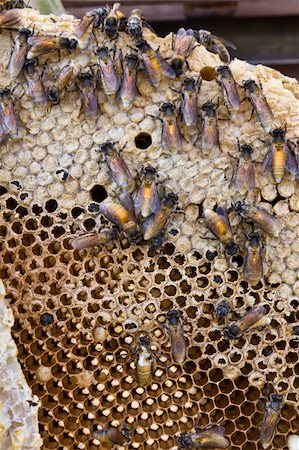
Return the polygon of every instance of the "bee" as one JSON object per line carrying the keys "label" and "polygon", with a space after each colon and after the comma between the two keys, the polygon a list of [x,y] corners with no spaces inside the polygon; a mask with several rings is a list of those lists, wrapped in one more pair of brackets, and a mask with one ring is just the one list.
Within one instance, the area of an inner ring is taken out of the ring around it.
{"label": "bee", "polygon": [[224,300],[218,303],[216,307],[216,313],[218,318],[221,319],[225,318],[228,315],[231,310],[231,305],[228,301]]}
{"label": "bee", "polygon": [[18,129],[17,121],[17,117],[14,109],[14,105],[12,93],[10,89],[6,88],[0,90],[0,109],[3,129],[6,130],[7,134],[14,136],[17,135]]}
{"label": "bee", "polygon": [[43,105],[47,103],[47,98],[45,90],[41,79],[38,73],[38,63],[37,59],[29,59],[25,61],[24,68],[24,73],[29,94],[32,100],[35,105]]}
{"label": "bee", "polygon": [[260,206],[250,205],[244,202],[237,201],[234,207],[234,210],[239,212],[245,219],[253,221],[257,225],[265,232],[271,236],[278,237],[280,230],[278,219],[270,213],[265,209]]}
{"label": "bee", "polygon": [[234,322],[229,326],[224,329],[224,336],[229,339],[236,339],[242,336],[242,334],[258,323],[267,313],[266,307],[259,305],[252,308],[241,317],[241,318]]}
{"label": "bee", "polygon": [[201,79],[197,80],[191,77],[192,78],[184,78],[182,86],[182,107],[181,107],[183,123],[188,127],[192,127],[197,125],[198,119],[198,114],[197,97],[201,83]]}
{"label": "bee", "polygon": [[127,165],[116,149],[115,144],[112,142],[108,141],[100,146],[100,150],[103,154],[113,180],[120,188],[129,192],[130,193],[134,192],[136,185],[136,180],[132,175]]}
{"label": "bee", "polygon": [[18,35],[15,40],[8,67],[9,72],[12,79],[16,79],[19,76],[23,69],[25,62],[28,46],[27,42],[32,33],[28,28],[21,28]]}
{"label": "bee", "polygon": [[156,237],[160,235],[160,234],[164,229],[176,204],[177,204],[178,199],[177,195],[172,192],[168,194],[162,199],[160,207],[156,213],[156,214],[151,216],[145,223],[145,227],[144,238],[145,240],[149,240]]}
{"label": "bee", "polygon": [[183,325],[179,311],[175,310],[171,310],[166,313],[167,328],[169,335],[171,344],[172,354],[174,361],[181,365],[185,361],[187,349],[186,351],[186,345],[184,332]]}
{"label": "bee", "polygon": [[230,55],[228,50],[226,46],[236,50],[236,46],[232,43],[222,38],[217,37],[206,30],[197,30],[199,31],[194,30],[194,36],[197,42],[205,47],[209,51],[215,54],[218,54],[221,60],[225,63],[230,63]]}
{"label": "bee", "polygon": [[263,267],[262,248],[260,234],[252,232],[248,234],[247,239],[248,237],[247,250],[244,262],[243,273],[244,279],[249,282],[252,286],[256,286],[259,283],[263,276]]}
{"label": "bee", "polygon": [[146,336],[140,336],[138,345],[137,350],[136,367],[137,373],[137,381],[139,386],[144,386],[148,384],[151,378],[154,364],[154,357],[152,352],[151,347],[150,339]]}
{"label": "bee", "polygon": [[118,31],[124,31],[125,29],[126,23],[127,21],[125,16],[120,10],[119,12],[120,3],[114,3],[112,8],[105,17],[104,22],[103,28],[106,34],[109,39],[114,39],[118,36]]}
{"label": "bee", "polygon": [[202,107],[203,112],[202,113],[201,136],[201,145],[202,151],[204,155],[209,155],[213,152],[217,152],[220,148],[219,134],[219,130],[217,118],[217,105],[209,101],[205,103]]}
{"label": "bee", "polygon": [[276,394],[271,394],[269,397],[269,401],[266,403],[264,416],[262,422],[260,426],[260,442],[263,448],[263,449],[267,449],[270,445],[274,436],[276,427],[279,420],[279,417],[283,407],[283,399],[282,395]]}
{"label": "bee", "polygon": [[237,253],[239,249],[234,241],[231,227],[227,213],[224,207],[220,206],[217,206],[216,211],[206,208],[203,212],[203,218],[205,223],[209,229],[211,231],[224,247],[227,255],[233,255]]}
{"label": "bee", "polygon": [[295,157],[296,163],[296,172],[295,177],[296,181],[299,181],[299,140],[295,143],[290,140],[287,140],[287,144],[290,149],[293,153]]}
{"label": "bee", "polygon": [[251,145],[245,144],[240,145],[238,141],[238,147],[240,154],[238,162],[233,175],[231,184],[234,188],[234,189],[242,194],[248,192],[253,191],[255,187],[255,182],[254,167],[251,154],[252,156],[253,150]]}
{"label": "bee", "polygon": [[140,230],[139,226],[132,215],[125,207],[118,203],[110,200],[106,200],[99,205],[99,212],[101,213],[127,235],[130,243],[137,243],[140,239]]}
{"label": "bee", "polygon": [[138,190],[134,199],[134,204],[136,215],[139,220],[143,221],[151,215],[156,213],[160,207],[160,198],[158,193],[156,181],[157,173],[156,169],[151,166],[146,166],[143,171],[143,177],[142,182]]}
{"label": "bee", "polygon": [[229,442],[224,436],[225,427],[220,427],[216,425],[206,427],[205,429],[195,428],[195,432],[187,433],[181,433],[178,439],[178,443],[181,449],[193,449],[216,448],[224,449],[229,446]]}
{"label": "bee", "polygon": [[272,169],[275,182],[278,184],[281,182],[284,176],[285,168],[292,174],[297,175],[297,164],[296,159],[292,151],[285,140],[285,136],[286,132],[281,128],[277,128],[270,132],[273,139],[272,144],[265,157],[262,164],[262,173],[265,174],[271,169]]}
{"label": "bee", "polygon": [[120,93],[120,97],[124,108],[127,110],[131,107],[137,93],[137,75],[139,63],[139,60],[137,56],[133,54],[126,54],[125,59],[124,68],[121,82]]}
{"label": "bee", "polygon": [[238,91],[237,86],[230,69],[227,65],[222,65],[217,68],[217,73],[218,79],[223,91],[224,95],[225,103],[229,112],[234,111],[238,111],[240,104],[240,100]]}
{"label": "bee", "polygon": [[32,36],[28,38],[28,43],[31,47],[27,55],[27,58],[30,59],[36,58],[43,54],[47,54],[54,51],[58,51],[58,53],[63,49],[67,50],[70,52],[75,49],[76,49],[77,43],[76,39],[70,39],[65,37],[47,36]]}
{"label": "bee", "polygon": [[132,440],[132,433],[129,429],[127,425],[125,424],[122,428],[118,428],[114,427],[102,429],[103,430],[98,430],[93,433],[93,437],[102,443],[111,444],[111,443],[116,444],[122,446],[129,446]]}
{"label": "bee", "polygon": [[10,10],[11,9],[16,8],[20,9],[21,8],[28,8],[29,6],[25,4],[26,3],[22,0],[1,0],[0,3],[0,11]]}
{"label": "bee", "polygon": [[100,7],[94,10],[87,12],[81,20],[75,29],[74,34],[77,38],[80,49],[83,50],[87,49],[90,42],[91,35],[94,28],[100,28],[104,23],[104,21],[107,16],[109,12],[109,6],[103,6],[105,7]]}
{"label": "bee", "polygon": [[180,28],[176,34],[172,34],[172,44],[173,56],[171,61],[171,65],[174,70],[177,77],[183,74],[183,70],[184,65],[186,58],[190,55],[194,48],[195,42],[193,30],[190,29],[186,30],[184,28]]}
{"label": "bee", "polygon": [[83,235],[73,239],[72,238],[71,245],[74,249],[80,249],[78,250],[89,248],[97,245],[101,245],[106,244],[114,240],[116,240],[119,234],[115,228],[110,229],[103,229],[98,233],[87,233]]}
{"label": "bee", "polygon": [[142,60],[147,73],[151,84],[156,87],[158,86],[161,80],[161,74],[169,78],[175,78],[175,72],[171,66],[162,57],[158,51],[154,51],[152,47],[148,43],[148,42],[142,39],[142,40],[137,41],[136,46],[140,51],[142,56]]}
{"label": "bee", "polygon": [[127,21],[126,27],[126,31],[134,38],[137,40],[143,39],[143,27],[149,28],[152,32],[153,31],[149,24],[144,20],[143,12],[139,9],[133,9]]}
{"label": "bee", "polygon": [[118,91],[120,86],[120,82],[119,77],[114,66],[114,63],[109,55],[109,51],[108,47],[104,46],[97,49],[97,54],[99,63],[101,79],[104,91],[106,95],[115,95]]}
{"label": "bee", "polygon": [[259,87],[254,80],[250,79],[243,82],[243,86],[245,90],[246,94],[252,105],[254,111],[259,121],[265,132],[270,132],[271,128],[274,118],[272,111],[263,93],[261,85]]}
{"label": "bee", "polygon": [[0,12],[0,30],[3,29],[19,29],[20,22],[22,17],[22,11],[19,10],[21,9],[16,8]]}
{"label": "bee", "polygon": [[83,110],[84,114],[87,119],[96,119],[98,112],[98,103],[97,94],[95,88],[94,79],[94,75],[90,72],[78,72],[77,78],[80,83],[81,87],[80,91],[81,95],[81,100],[82,104],[81,109]]}
{"label": "bee", "polygon": [[174,104],[170,102],[166,102],[161,105],[160,110],[164,115],[162,122],[162,147],[165,152],[179,151],[182,149],[182,137],[179,128],[178,122],[177,115]]}
{"label": "bee", "polygon": [[58,104],[60,100],[60,96],[68,84],[73,80],[75,71],[75,65],[74,61],[71,61],[71,62],[63,67],[59,73],[56,79],[50,87],[48,93],[48,98],[51,103],[55,105],[57,105]]}

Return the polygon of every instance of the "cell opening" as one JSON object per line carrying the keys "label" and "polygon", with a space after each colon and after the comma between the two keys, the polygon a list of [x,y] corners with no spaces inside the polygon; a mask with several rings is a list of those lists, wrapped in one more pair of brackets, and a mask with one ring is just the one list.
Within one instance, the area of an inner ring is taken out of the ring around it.
{"label": "cell opening", "polygon": [[90,192],[92,200],[95,202],[100,203],[105,200],[108,196],[107,192],[104,186],[100,185],[94,185],[91,190]]}
{"label": "cell opening", "polygon": [[144,149],[146,149],[150,147],[152,143],[152,140],[151,135],[145,132],[140,132],[135,138],[135,143],[136,147],[143,150]]}
{"label": "cell opening", "polygon": [[50,213],[52,213],[57,209],[58,205],[57,201],[53,199],[51,199],[47,201],[45,205],[46,210]]}

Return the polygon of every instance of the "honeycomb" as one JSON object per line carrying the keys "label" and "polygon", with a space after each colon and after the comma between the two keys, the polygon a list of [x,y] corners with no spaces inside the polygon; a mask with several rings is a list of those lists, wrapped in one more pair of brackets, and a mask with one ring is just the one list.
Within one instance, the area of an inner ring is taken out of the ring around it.
{"label": "honeycomb", "polygon": [[[259,450],[259,425],[270,390],[283,394],[285,403],[269,450],[286,449],[288,436],[299,432],[298,406],[299,384],[298,344],[293,328],[299,323],[299,213],[299,196],[294,178],[287,173],[279,186],[261,173],[261,162],[266,151],[262,129],[253,116],[246,101],[241,103],[240,112],[234,117],[228,117],[220,87],[215,80],[203,80],[199,96],[200,105],[218,98],[221,153],[212,158],[202,157],[198,144],[183,141],[182,152],[165,155],[161,149],[161,124],[152,116],[159,116],[159,107],[162,101],[179,101],[180,80],[163,80],[155,91],[142,71],[138,76],[138,95],[131,110],[125,111],[117,99],[110,100],[99,90],[100,114],[95,122],[85,120],[80,113],[80,96],[76,86],[66,92],[60,103],[46,111],[33,105],[24,87],[24,80],[10,85],[6,68],[12,45],[10,33],[5,31],[1,36],[0,87],[14,87],[15,107],[20,119],[18,137],[1,145],[0,203],[0,274],[6,289],[6,303],[13,313],[12,336],[17,347],[18,359],[33,397],[21,393],[26,386],[15,364],[13,377],[8,363],[1,369],[0,406],[19,417],[15,424],[1,418],[0,449],[74,449],[123,448],[112,443],[102,444],[93,436],[97,430],[128,426],[132,434],[131,449],[178,449],[177,439],[180,434],[214,423],[224,426],[231,450]],[[107,221],[89,206],[119,192],[97,150],[108,139],[118,143],[124,159],[136,175],[147,164],[154,165],[165,188],[178,194],[179,206],[171,217],[162,248],[153,251],[147,242],[129,244],[125,236],[106,245],[83,250],[73,249],[69,242],[75,237],[107,226]],[[226,257],[220,244],[214,240],[201,219],[203,201],[230,205],[241,197],[229,188],[238,135],[253,145],[257,186],[256,199],[280,219],[281,231],[278,237],[263,236],[265,278],[253,288],[242,277],[245,239],[238,214],[230,215],[241,253],[231,258]],[[264,92],[274,113],[276,126],[287,126],[288,139],[299,135],[299,90],[297,82],[267,67],[257,66],[235,59],[229,65],[238,84],[249,77],[262,82]],[[22,27],[34,23],[35,31],[48,35],[72,34],[79,20],[71,16],[42,16],[33,10],[23,9]],[[247,309],[261,303],[268,309],[263,330],[255,329],[230,342],[223,335],[224,326],[242,315]],[[167,312],[172,309],[181,311],[187,343],[187,356],[182,364],[174,363],[165,324]],[[145,334],[150,337],[156,357],[151,383],[138,387],[134,353],[139,337]],[[200,71],[220,64],[220,58],[198,45],[189,57],[188,75],[197,77]],[[39,59],[39,67],[45,65],[44,82],[48,87],[54,75],[71,57],[62,53],[60,57],[47,55]],[[159,46],[164,58],[171,57],[171,36],[161,39],[145,29],[145,38]],[[84,52],[78,50],[72,57],[83,69],[95,61],[92,48]],[[217,305],[224,300],[230,301],[232,309],[227,318],[219,320],[216,313]],[[11,439],[19,422],[26,423],[27,434],[19,434],[19,442]],[[124,49],[133,42],[122,32],[116,43]],[[1,329],[7,329],[6,316],[12,318],[2,301]],[[11,402],[8,393],[15,390],[18,385],[17,402]],[[101,32],[95,32],[99,43],[107,41]],[[6,339],[1,340],[1,352],[7,354]],[[36,438],[37,419],[42,443]]]}

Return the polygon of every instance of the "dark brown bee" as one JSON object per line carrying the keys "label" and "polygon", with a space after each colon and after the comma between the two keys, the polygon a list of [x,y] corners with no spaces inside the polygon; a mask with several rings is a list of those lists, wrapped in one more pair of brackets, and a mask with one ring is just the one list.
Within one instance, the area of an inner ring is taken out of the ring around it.
{"label": "dark brown bee", "polygon": [[230,63],[230,55],[228,49],[225,47],[227,46],[235,50],[237,49],[234,44],[222,38],[217,37],[206,30],[200,30],[198,31],[194,30],[194,34],[195,38],[199,44],[203,45],[207,50],[215,54],[218,54],[221,60],[225,63]]}
{"label": "dark brown bee", "polygon": [[110,56],[108,47],[104,46],[97,49],[97,54],[99,63],[101,80],[104,91],[106,95],[115,95],[118,91],[120,86],[120,82],[119,77],[115,68],[112,60]]}
{"label": "dark brown bee", "polygon": [[144,167],[143,179],[134,199],[134,204],[135,208],[136,216],[139,220],[143,221],[151,215],[156,213],[160,207],[160,200],[157,188],[156,180],[157,174],[156,169],[151,166]]}
{"label": "dark brown bee", "polygon": [[198,119],[198,111],[197,98],[200,86],[201,86],[201,79],[196,80],[193,78],[184,78],[182,86],[182,97],[183,97],[181,109],[183,122],[186,127],[193,127],[197,125]]}
{"label": "dark brown bee", "polygon": [[241,145],[238,141],[238,147],[240,152],[240,156],[236,167],[233,175],[231,184],[234,188],[234,189],[242,194],[253,191],[255,187],[255,182],[254,167],[252,157],[253,150],[251,146],[246,144]]}
{"label": "dark brown bee", "polygon": [[53,84],[50,87],[48,93],[48,98],[51,103],[55,105],[59,103],[60,99],[60,96],[64,90],[67,86],[67,85],[71,83],[75,76],[75,65],[74,61],[71,61],[70,63],[66,65],[62,68]]}
{"label": "dark brown bee", "polygon": [[78,250],[89,248],[98,245],[103,245],[108,243],[116,239],[119,235],[118,231],[114,228],[110,229],[103,229],[98,233],[87,233],[71,240],[71,246],[75,249],[80,249]]}
{"label": "dark brown bee", "polygon": [[106,200],[99,205],[99,212],[101,213],[109,220],[113,223],[128,236],[129,242],[134,243],[138,242],[140,239],[140,231],[139,226],[132,215],[125,207],[118,203],[114,202],[110,200]]}
{"label": "dark brown bee", "polygon": [[257,233],[249,233],[247,237],[248,238],[247,249],[244,262],[243,273],[244,279],[249,282],[252,286],[256,286],[259,283],[263,276],[263,267],[262,248],[260,235]]}
{"label": "dark brown bee", "polygon": [[105,17],[104,22],[103,28],[106,34],[109,39],[115,39],[118,35],[118,31],[124,31],[125,29],[126,24],[127,20],[124,14],[120,11],[119,12],[120,3],[114,3],[112,8]]}
{"label": "dark brown bee", "polygon": [[25,28],[19,29],[19,33],[14,42],[14,46],[11,54],[10,59],[8,66],[8,69],[12,79],[16,79],[19,76],[23,69],[25,62],[28,46],[27,42],[32,33],[29,29]]}
{"label": "dark brown bee", "polygon": [[191,53],[195,46],[195,42],[193,30],[190,29],[186,30],[184,28],[180,28],[176,34],[172,34],[172,44],[173,56],[171,61],[171,65],[175,72],[176,76],[182,75],[183,71],[184,64],[187,58]]}
{"label": "dark brown bee", "polygon": [[263,420],[260,426],[260,442],[263,449],[267,449],[270,446],[274,436],[277,424],[279,420],[279,417],[283,407],[283,399],[282,395],[276,394],[270,394],[269,400],[266,404],[265,409]]}
{"label": "dark brown bee", "polygon": [[60,52],[60,50],[64,49],[70,52],[75,49],[76,49],[77,43],[76,39],[70,39],[65,37],[47,36],[32,36],[28,38],[28,43],[31,47],[27,55],[27,58],[30,59],[36,58],[43,54],[47,54],[51,52],[56,51]]}
{"label": "dark brown bee", "polygon": [[28,94],[29,94],[32,100],[35,105],[40,106],[47,104],[47,98],[45,90],[41,79],[38,72],[38,63],[37,59],[30,59],[25,61],[24,68],[24,73],[28,90]]}
{"label": "dark brown bee", "polygon": [[233,255],[237,253],[239,249],[237,245],[235,244],[231,227],[227,213],[224,207],[217,205],[216,212],[211,209],[207,208],[203,210],[203,218],[205,223],[209,229],[221,243],[224,247],[227,254],[229,255]]}
{"label": "dark brown bee", "polygon": [[214,425],[203,429],[196,428],[194,433],[181,433],[178,439],[178,444],[181,449],[200,449],[211,448],[224,449],[229,446],[229,442],[224,436],[225,428]]}
{"label": "dark brown bee", "polygon": [[222,65],[217,68],[218,79],[223,91],[225,103],[229,112],[232,111],[238,111],[240,106],[240,100],[238,91],[237,86],[230,69],[227,65]]}
{"label": "dark brown bee", "polygon": [[257,225],[264,231],[270,235],[276,237],[278,237],[280,230],[280,226],[277,218],[260,206],[250,205],[244,202],[237,201],[234,207],[234,210],[239,212],[246,219],[252,221]]}
{"label": "dark brown bee", "polygon": [[10,89],[7,88],[0,90],[0,107],[1,119],[2,125],[7,134],[13,137],[17,135],[18,131],[18,123],[16,113],[15,113],[13,97]]}
{"label": "dark brown bee", "polygon": [[167,327],[168,332],[171,343],[172,354],[174,361],[178,363],[178,364],[182,364],[185,360],[187,351],[183,325],[179,311],[175,310],[171,310],[166,313]]}
{"label": "dark brown bee", "polygon": [[147,73],[150,81],[153,86],[158,86],[160,82],[163,75],[169,78],[175,78],[175,72],[171,66],[162,57],[158,51],[154,51],[147,41],[143,40],[139,40],[136,44],[136,47],[140,50],[142,57],[143,63]]}
{"label": "dark brown bee", "polygon": [[271,109],[263,93],[261,85],[259,87],[254,80],[250,79],[243,82],[243,86],[246,92],[246,94],[252,105],[254,111],[259,121],[265,132],[270,132],[273,123],[274,117]]}
{"label": "dark brown bee", "polygon": [[154,364],[154,357],[152,352],[151,347],[150,339],[146,336],[140,336],[138,345],[137,350],[136,367],[137,373],[137,381],[139,386],[144,386],[148,384],[151,378]]}
{"label": "dark brown bee", "polygon": [[96,119],[98,114],[98,103],[97,94],[95,88],[94,77],[91,72],[80,72],[77,76],[77,78],[80,83],[80,90],[82,106],[81,107],[86,118],[89,119]]}
{"label": "dark brown bee", "polygon": [[176,152],[182,150],[182,137],[179,128],[177,115],[174,104],[170,102],[166,102],[161,105],[160,110],[164,115],[162,122],[162,149],[167,152]]}
{"label": "dark brown bee", "polygon": [[241,318],[234,322],[229,326],[224,329],[224,336],[229,339],[237,339],[242,336],[242,334],[258,323],[267,313],[267,311],[265,307],[261,305],[252,308],[241,317]]}
{"label": "dark brown bee", "polygon": [[21,9],[22,8],[28,8],[29,6],[22,0],[1,0],[0,3],[0,12],[8,10],[15,8]]}
{"label": "dark brown bee", "polygon": [[144,20],[144,16],[142,11],[139,9],[133,9],[127,21],[126,30],[132,36],[137,40],[141,40],[143,37],[143,27],[148,28],[152,31],[153,31],[149,24]]}
{"label": "dark brown bee", "polygon": [[228,301],[224,300],[218,303],[216,307],[216,313],[218,318],[221,319],[222,319],[228,315],[231,310],[231,305]]}
{"label": "dark brown bee", "polygon": [[103,26],[105,18],[106,18],[110,10],[108,6],[103,6],[105,7],[100,7],[94,10],[87,12],[84,16],[80,21],[74,32],[74,34],[78,40],[79,47],[83,50],[87,49],[90,42],[91,35],[94,28],[98,28]]}
{"label": "dark brown bee", "polygon": [[144,238],[145,240],[149,240],[156,237],[160,235],[160,234],[164,229],[173,211],[175,206],[177,203],[178,199],[177,195],[171,192],[167,196],[162,199],[160,207],[155,215],[151,216],[145,223],[145,227]]}
{"label": "dark brown bee", "polygon": [[276,128],[270,133],[273,139],[272,144],[265,157],[262,164],[262,173],[265,174],[272,168],[274,179],[277,184],[281,182],[284,176],[285,170],[286,168],[292,175],[297,175],[297,164],[296,159],[292,151],[289,147],[285,139],[286,132],[281,128]]}
{"label": "dark brown bee", "polygon": [[134,100],[137,93],[137,75],[139,63],[139,60],[137,56],[133,54],[126,54],[125,59],[123,70],[123,74],[121,82],[120,93],[120,97],[124,108],[127,110],[132,106]]}
{"label": "dark brown bee", "polygon": [[13,8],[15,9],[6,10],[0,13],[0,29],[19,29],[19,26],[21,21],[22,15],[22,11],[17,8]]}
{"label": "dark brown bee", "polygon": [[100,150],[103,154],[109,169],[111,177],[116,184],[123,190],[127,191],[130,193],[134,192],[136,187],[136,183],[135,179],[132,175],[127,165],[116,148],[113,142],[108,141],[100,146]]}
{"label": "dark brown bee", "polygon": [[129,446],[132,440],[132,434],[127,425],[126,424],[121,428],[114,428],[116,427],[101,429],[103,430],[98,430],[93,433],[93,437],[103,444],[105,443],[111,445],[111,443],[122,446]]}
{"label": "dark brown bee", "polygon": [[206,102],[202,107],[202,114],[201,137],[201,146],[203,155],[208,156],[214,153],[219,151],[220,147],[219,136],[219,130],[217,118],[217,105],[211,102]]}

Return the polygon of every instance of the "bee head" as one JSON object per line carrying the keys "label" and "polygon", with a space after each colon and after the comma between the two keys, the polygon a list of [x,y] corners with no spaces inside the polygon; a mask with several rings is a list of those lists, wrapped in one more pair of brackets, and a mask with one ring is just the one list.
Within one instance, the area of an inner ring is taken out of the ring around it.
{"label": "bee head", "polygon": [[139,61],[138,56],[134,54],[127,54],[125,57],[125,59],[130,67],[136,67]]}
{"label": "bee head", "polygon": [[225,337],[229,339],[230,340],[237,338],[240,332],[240,331],[237,325],[233,324],[228,327],[225,328],[223,332]]}
{"label": "bee head", "polygon": [[211,38],[211,34],[209,31],[201,29],[202,30],[196,31],[194,32],[194,36],[197,41],[201,44],[203,45],[208,44]]}
{"label": "bee head", "polygon": [[286,133],[284,129],[282,128],[277,128],[273,130],[270,133],[273,137],[275,141],[281,142],[284,141],[285,135]]}
{"label": "bee head", "polygon": [[183,71],[183,60],[180,58],[177,57],[172,60],[171,65],[175,72],[176,76],[178,76],[182,75]]}
{"label": "bee head", "polygon": [[165,205],[168,207],[172,208],[178,201],[178,197],[175,193],[171,192],[170,193],[169,192],[165,198]]}
{"label": "bee head", "polygon": [[105,154],[109,154],[110,152],[114,150],[115,146],[113,142],[109,141],[106,142],[100,145],[100,149],[99,150]]}
{"label": "bee head", "polygon": [[283,400],[283,396],[279,394],[270,394],[269,399],[270,397],[271,406],[274,410],[275,409],[279,410],[281,406]]}
{"label": "bee head", "polygon": [[158,235],[152,238],[150,242],[151,246],[151,249],[155,250],[159,248],[159,246],[160,248],[163,242],[163,239],[161,234]]}
{"label": "bee head", "polygon": [[226,246],[225,250],[227,255],[229,255],[231,256],[236,254],[239,250],[239,248],[237,244],[236,245],[233,241],[231,242],[227,245]]}
{"label": "bee head", "polygon": [[78,80],[81,82],[88,81],[86,80],[91,81],[93,80],[93,74],[89,72],[79,72],[77,76]]}
{"label": "bee head", "polygon": [[180,447],[180,448],[184,449],[185,448],[191,448],[192,444],[193,444],[192,441],[191,437],[190,437],[185,433],[181,433],[179,437],[178,438],[178,443]]}
{"label": "bee head", "polygon": [[231,72],[228,66],[226,65],[220,65],[222,66],[218,66],[216,70],[218,72],[216,73],[222,76],[225,76],[231,73]]}
{"label": "bee head", "polygon": [[251,146],[247,144],[244,144],[240,146],[240,151],[245,159],[249,159],[250,157],[253,152],[253,150]]}
{"label": "bee head", "polygon": [[140,335],[139,342],[140,346],[149,347],[150,345],[150,340],[148,336],[146,336],[142,335],[141,337]]}
{"label": "bee head", "polygon": [[23,39],[27,41],[27,40],[33,33],[30,29],[26,28],[23,28],[19,30],[19,35],[22,36]]}
{"label": "bee head", "polygon": [[231,309],[231,305],[226,300],[222,300],[224,301],[219,302],[216,308],[216,313],[219,318],[223,318],[229,313]]}
{"label": "bee head", "polygon": [[249,233],[247,237],[248,237],[249,243],[251,247],[258,247],[260,243],[261,239],[259,234],[255,232],[251,232],[253,233]]}
{"label": "bee head", "polygon": [[245,203],[241,201],[238,201],[234,204],[233,209],[235,212],[239,212],[243,210],[245,207]]}
{"label": "bee head", "polygon": [[101,46],[103,47],[98,47],[96,51],[97,55],[100,58],[98,59],[102,59],[104,60],[108,57],[109,51],[109,50],[107,46]]}
{"label": "bee head", "polygon": [[179,323],[180,319],[180,313],[178,311],[174,310],[169,310],[166,314],[166,318],[168,321],[170,325],[175,326]]}
{"label": "bee head", "polygon": [[217,109],[217,105],[210,101],[209,101],[204,104],[203,104],[202,108],[207,114],[212,116],[215,115],[216,109]]}
{"label": "bee head", "polygon": [[59,103],[59,99],[60,99],[58,90],[53,86],[49,89],[48,94],[48,99],[53,105],[57,105]]}
{"label": "bee head", "polygon": [[243,81],[243,85],[244,89],[250,92],[254,91],[257,87],[257,85],[255,81],[251,79],[250,79]]}
{"label": "bee head", "polygon": [[35,57],[34,59],[30,59],[25,61],[24,67],[26,72],[29,73],[33,73],[35,69],[38,65],[38,61]]}
{"label": "bee head", "polygon": [[149,165],[150,166],[147,166],[143,169],[145,174],[155,175],[157,172],[155,168]]}
{"label": "bee head", "polygon": [[197,81],[193,78],[191,77],[189,78],[185,78],[183,81],[183,86],[186,90],[190,90],[190,91],[194,90],[196,82]]}

